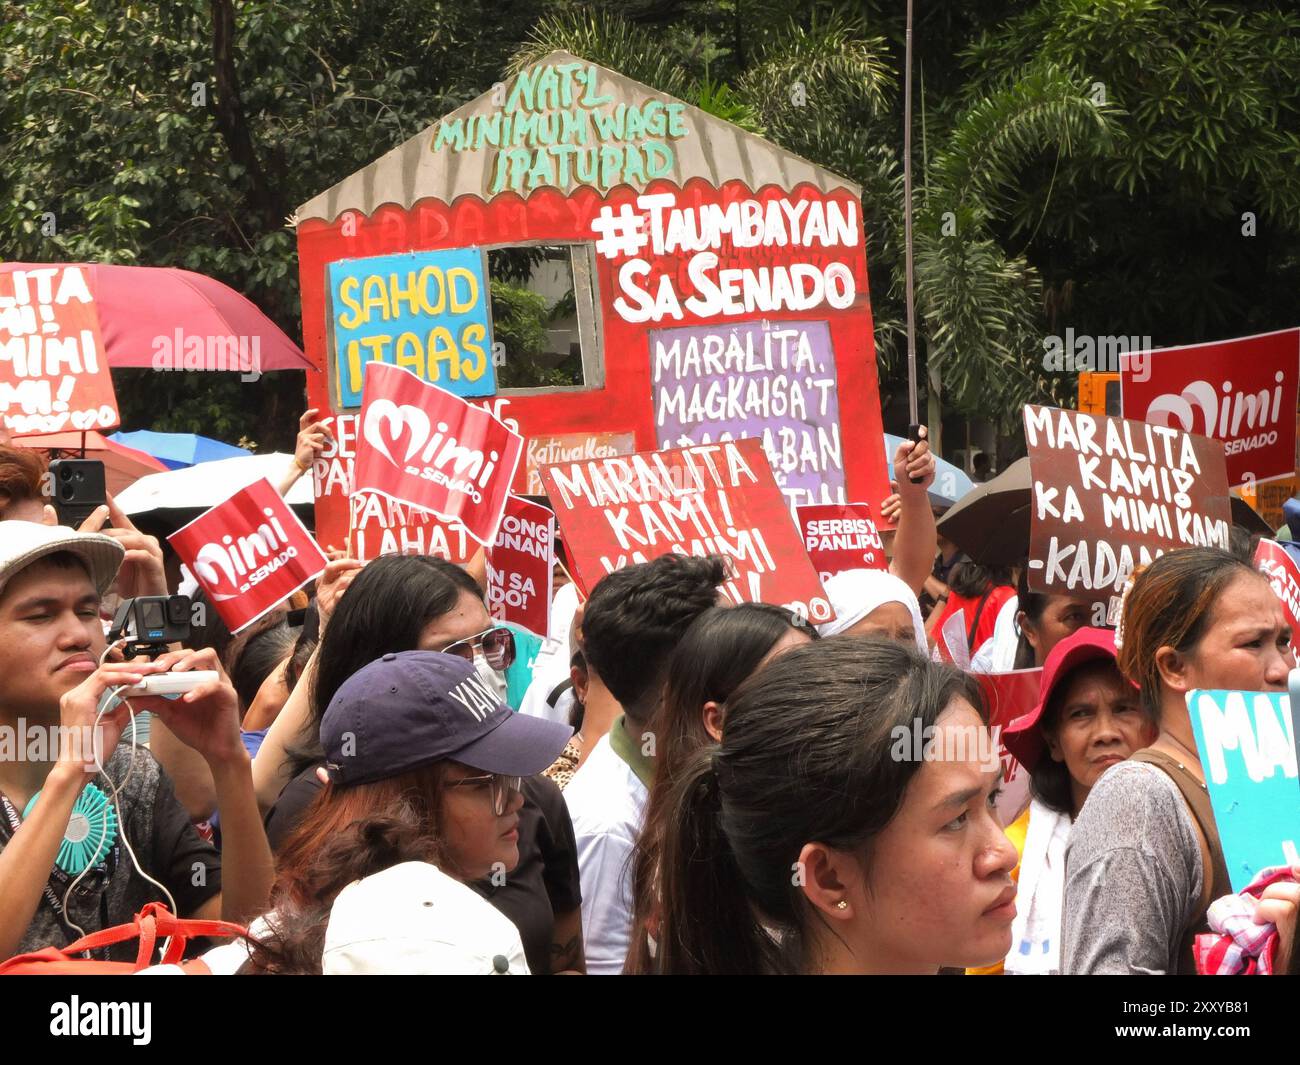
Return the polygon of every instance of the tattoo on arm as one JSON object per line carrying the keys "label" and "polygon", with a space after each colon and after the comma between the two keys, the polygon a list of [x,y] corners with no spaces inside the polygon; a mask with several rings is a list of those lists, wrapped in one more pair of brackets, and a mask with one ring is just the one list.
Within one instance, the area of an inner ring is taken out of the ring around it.
{"label": "tattoo on arm", "polygon": [[565,942],[553,941],[551,945],[551,973],[569,970],[585,971],[585,963],[582,952],[582,940],[580,932]]}

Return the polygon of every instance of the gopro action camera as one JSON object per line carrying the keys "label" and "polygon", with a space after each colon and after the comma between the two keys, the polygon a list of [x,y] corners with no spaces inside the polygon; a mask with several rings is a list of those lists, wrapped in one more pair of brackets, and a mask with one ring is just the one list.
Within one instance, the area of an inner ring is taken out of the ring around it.
{"label": "gopro action camera", "polygon": [[187,595],[168,596],[143,596],[123,601],[119,606],[108,634],[109,643],[124,639],[123,650],[127,658],[144,653],[152,658],[164,653],[172,643],[186,644],[191,636],[191,600]]}

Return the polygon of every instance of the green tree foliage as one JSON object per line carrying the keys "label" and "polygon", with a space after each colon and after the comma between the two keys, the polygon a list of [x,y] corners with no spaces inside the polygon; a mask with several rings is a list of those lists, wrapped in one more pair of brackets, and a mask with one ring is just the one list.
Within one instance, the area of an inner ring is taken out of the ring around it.
{"label": "green tree foliage", "polygon": [[[1024,403],[1050,398],[1053,387],[1067,382],[1043,375],[1041,362],[1042,288],[1040,275],[1024,253],[1017,254],[996,239],[994,228],[1018,206],[1018,175],[1049,149],[1061,157],[1105,154],[1113,143],[1113,110],[1082,93],[1077,76],[1041,61],[1018,78],[974,99],[958,115],[923,174],[924,187],[916,227],[916,276],[919,312],[923,321],[929,359],[941,378],[946,394],[965,414],[993,416],[1010,429]],[[991,411],[989,396],[1000,397]]]}
{"label": "green tree foliage", "polygon": [[1072,324],[1080,332],[1150,334],[1158,345],[1172,344],[1296,325],[1294,294],[1300,286],[1300,80],[1300,12],[1290,3],[1215,3],[1208,0],[1042,0],[1024,14],[985,31],[963,56],[971,94],[988,94],[1044,56],[1086,81],[1088,92],[1115,107],[1118,136],[1110,153],[1070,158],[1043,157],[1020,173],[1018,195],[1000,232],[1005,245],[1024,248],[1044,277],[1046,326],[1053,332]]}
{"label": "green tree foliage", "polygon": [[[7,195],[0,197],[0,255],[9,260],[106,262],[176,266],[212,275],[247,295],[293,338],[301,339],[296,244],[286,220],[294,208],[493,84],[531,19],[523,10],[388,0],[314,0],[310,3],[257,0],[172,0],[164,4],[123,3],[118,0],[0,2],[0,150]],[[115,371],[125,426],[182,429],[226,437],[255,436],[265,447],[291,445],[304,399],[301,373],[269,374],[252,386],[219,376]],[[45,213],[54,214],[55,235],[42,232]]]}
{"label": "green tree foliage", "polygon": [[516,49],[507,67],[507,72],[512,75],[559,48],[618,71],[628,77],[675,96],[685,96],[688,88],[688,75],[672,54],[662,48],[646,47],[649,33],[606,8],[592,11],[579,10],[543,17],[530,33],[526,42]]}
{"label": "green tree foliage", "polygon": [[[779,0],[550,0],[480,5],[439,0],[176,0],[160,5],[104,0],[0,0],[0,255],[7,259],[96,261],[180,266],[210,274],[246,293],[295,339],[300,333],[295,242],[285,219],[299,205],[525,64],[558,47],[604,64],[763,136],[862,185],[871,292],[886,404],[897,404],[902,387],[902,5],[886,0],[849,4]],[[967,0],[960,4],[917,3],[915,119],[916,274],[921,356],[942,380],[944,409],[992,415],[1011,425],[1023,400],[1066,395],[1074,380],[1042,373],[1042,336],[1065,331],[1150,336],[1159,346],[1293,325],[1300,277],[1300,15],[1289,0]],[[127,425],[183,429],[286,446],[303,399],[299,374],[270,375],[254,386],[213,375],[116,372]],[[520,276],[501,275],[492,286],[498,332],[522,352],[539,351],[548,321],[561,310],[529,301]],[[560,373],[560,368],[521,364],[521,374]]]}

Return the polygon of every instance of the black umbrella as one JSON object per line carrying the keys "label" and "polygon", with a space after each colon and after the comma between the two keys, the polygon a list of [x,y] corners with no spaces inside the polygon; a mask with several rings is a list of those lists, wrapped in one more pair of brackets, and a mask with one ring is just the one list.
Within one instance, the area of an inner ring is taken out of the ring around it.
{"label": "black umbrella", "polygon": [[1244,527],[1250,534],[1258,534],[1271,538],[1275,535],[1275,530],[1270,527],[1262,516],[1257,513],[1246,500],[1235,496],[1230,496],[1232,524]]}
{"label": "black umbrella", "polygon": [[1032,497],[1029,459],[1025,457],[1018,460],[993,479],[976,487],[961,498],[937,523],[938,532],[973,560],[988,565],[1015,565],[1028,555]]}

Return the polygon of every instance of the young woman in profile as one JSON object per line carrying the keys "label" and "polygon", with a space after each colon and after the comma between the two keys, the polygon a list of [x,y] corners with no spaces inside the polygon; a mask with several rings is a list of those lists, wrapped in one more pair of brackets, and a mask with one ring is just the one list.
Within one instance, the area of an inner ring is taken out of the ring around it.
{"label": "young woman in profile", "polygon": [[692,757],[700,748],[711,748],[721,740],[724,706],[738,685],[781,653],[817,639],[816,629],[786,608],[760,603],[710,609],[693,622],[672,654],[662,703],[651,728],[657,742],[654,778],[647,807],[645,823],[634,858],[633,888],[634,894],[633,938],[624,973],[655,972],[653,946],[659,905],[657,875],[668,795]]}
{"label": "young woman in profile", "polygon": [[[941,967],[989,964],[1007,953],[1015,908],[1011,871],[1017,854],[998,823],[994,806],[1001,769],[982,716],[976,683],[952,668],[929,661],[897,641],[846,636],[793,649],[768,664],[735,692],[727,707],[721,745],[697,750],[670,793],[662,849],[658,971],[668,974],[877,973],[937,973]],[[904,739],[924,737],[920,751]]]}
{"label": "young woman in profile", "polygon": [[972,672],[994,673],[1041,667],[1056,644],[1080,628],[1101,621],[1093,618],[1093,605],[1085,599],[1064,594],[1032,592],[1028,590],[1028,567],[1023,559],[1016,582],[1016,594],[1001,603],[994,618],[992,635],[981,644],[977,638],[970,646]]}
{"label": "young woman in profile", "polygon": [[1280,603],[1263,577],[1243,560],[1216,548],[1193,548],[1164,554],[1136,575],[1127,594],[1118,636],[1120,670],[1135,684],[1160,730],[1154,744],[1106,772],[1093,788],[1074,825],[1068,849],[1063,922],[1062,971],[1066,973],[1113,973],[1196,974],[1191,945],[1196,933],[1206,931],[1205,916],[1210,901],[1232,892],[1186,702],[1186,694],[1196,688],[1286,692],[1288,671],[1295,665],[1288,626]]}
{"label": "young woman in profile", "polygon": [[1044,665],[1049,654],[1060,641],[1079,629],[1092,623],[1092,606],[1085,600],[1064,594],[1032,592],[1028,590],[1028,567],[1024,566],[1019,579],[1016,624],[1019,634],[1014,665],[1016,669],[1040,667]]}

